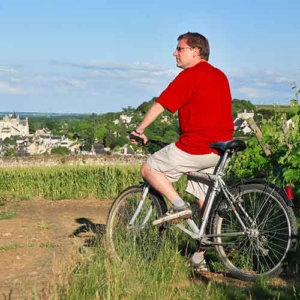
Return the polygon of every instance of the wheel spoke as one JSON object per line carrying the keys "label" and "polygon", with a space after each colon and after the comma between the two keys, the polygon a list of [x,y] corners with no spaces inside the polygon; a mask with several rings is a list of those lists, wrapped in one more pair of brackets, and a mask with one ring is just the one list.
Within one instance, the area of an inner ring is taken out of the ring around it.
{"label": "wheel spoke", "polygon": [[152,226],[152,223],[157,217],[163,214],[157,199],[149,193],[148,194],[139,212],[135,214],[138,206],[141,200],[141,196],[143,191],[142,187],[134,187],[117,198],[110,213],[107,224],[107,238],[109,247],[114,256],[119,259],[124,260],[130,257],[134,257],[140,259],[151,259],[155,257],[163,235],[162,225],[161,227]]}
{"label": "wheel spoke", "polygon": [[241,218],[246,227],[246,235],[242,237],[219,237],[215,238],[215,243],[231,243],[223,246],[215,246],[220,257],[230,271],[238,277],[247,280],[254,280],[257,276],[274,274],[281,271],[281,265],[290,247],[291,241],[291,223],[287,211],[287,207],[284,201],[281,197],[274,189],[264,185],[256,184],[251,184],[236,188],[237,195],[235,197],[237,203],[236,207],[236,211],[228,209],[226,216],[217,214],[214,221],[214,229],[215,233],[221,235],[229,232],[231,233],[243,231],[239,219]]}

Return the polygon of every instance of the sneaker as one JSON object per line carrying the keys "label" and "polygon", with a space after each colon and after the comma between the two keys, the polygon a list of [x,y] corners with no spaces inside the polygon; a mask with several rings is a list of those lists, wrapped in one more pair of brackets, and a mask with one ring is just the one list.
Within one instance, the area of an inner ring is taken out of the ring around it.
{"label": "sneaker", "polygon": [[192,214],[192,209],[191,211],[190,206],[187,202],[186,204],[182,206],[178,206],[172,205],[171,210],[164,215],[164,216],[152,222],[154,226],[159,225],[167,221],[168,221],[180,218],[190,218]]}
{"label": "sneaker", "polygon": [[193,256],[191,257],[190,262],[192,268],[194,272],[209,271],[208,266],[204,258],[204,252],[195,252]]}
{"label": "sneaker", "polygon": [[207,264],[204,258],[200,263],[194,263],[191,259],[191,263],[193,271],[197,273],[200,272],[204,271],[208,271],[209,269]]}

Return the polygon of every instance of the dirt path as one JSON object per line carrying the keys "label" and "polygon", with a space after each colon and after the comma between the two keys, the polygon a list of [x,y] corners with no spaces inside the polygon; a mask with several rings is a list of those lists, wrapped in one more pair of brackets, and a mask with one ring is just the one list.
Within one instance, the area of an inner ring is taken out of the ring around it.
{"label": "dirt path", "polygon": [[0,217],[3,213],[16,215],[12,219],[6,220],[0,220],[1,231],[0,236],[0,299],[31,299],[30,295],[35,288],[39,295],[42,295],[53,277],[54,265],[64,261],[70,251],[78,241],[84,242],[84,232],[87,232],[89,226],[102,230],[105,223],[106,217],[111,203],[110,201],[90,200],[69,200],[55,201],[39,200],[37,201],[25,201],[8,203],[0,207]]}
{"label": "dirt path", "polygon": [[[37,299],[44,300],[49,299],[49,285],[59,272],[56,266],[63,267],[65,262],[70,260],[70,253],[79,253],[80,246],[91,239],[92,232],[98,231],[103,232],[107,214],[112,201],[104,200],[65,200],[57,201],[37,200],[35,201],[24,201],[7,203],[0,207],[0,216],[12,214],[12,218],[8,220],[0,220],[1,231],[0,236],[0,300],[17,300],[32,299],[32,291],[36,289]],[[210,272],[206,272],[199,277],[201,282],[213,280],[238,287],[245,286],[243,282],[224,277]],[[274,284],[284,286],[288,283],[281,278],[276,278]]]}

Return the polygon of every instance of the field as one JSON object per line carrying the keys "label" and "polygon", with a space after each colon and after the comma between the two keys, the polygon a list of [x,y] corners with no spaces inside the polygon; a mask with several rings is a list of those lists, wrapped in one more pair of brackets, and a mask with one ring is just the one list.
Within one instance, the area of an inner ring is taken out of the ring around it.
{"label": "field", "polygon": [[280,114],[284,113],[288,115],[293,114],[298,111],[298,106],[292,107],[289,105],[279,105],[273,104],[275,105],[259,105],[255,106],[255,111],[257,114],[262,113],[262,114],[266,114],[266,116],[270,116],[276,114],[274,113]]}
{"label": "field", "polygon": [[[30,294],[32,299],[68,299],[72,300],[105,299],[214,299],[300,299],[300,290],[298,268],[294,274],[290,273],[274,279],[266,279],[253,283],[246,283],[229,277],[220,265],[218,271],[199,274],[192,273],[187,264],[188,259],[186,250],[190,246],[188,241],[175,233],[166,242],[156,261],[146,262],[133,260],[129,265],[116,264],[110,260],[101,239],[105,226],[106,215],[112,200],[126,186],[137,183],[141,180],[138,165],[128,166],[90,166],[74,167],[66,166],[44,167],[10,168],[0,169],[0,197],[0,221],[2,234],[0,238],[0,257],[2,264],[0,292],[8,299],[23,299]],[[178,183],[177,188],[183,194],[184,180]],[[213,250],[208,256],[217,264]]]}

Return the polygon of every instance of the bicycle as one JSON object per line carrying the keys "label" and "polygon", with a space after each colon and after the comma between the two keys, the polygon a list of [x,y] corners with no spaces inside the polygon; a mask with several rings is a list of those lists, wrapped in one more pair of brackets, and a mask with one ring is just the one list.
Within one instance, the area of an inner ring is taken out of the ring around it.
{"label": "bicycle", "polygon": [[[230,274],[239,279],[246,281],[251,281],[263,276],[277,276],[283,271],[289,253],[294,252],[297,245],[298,226],[292,207],[293,206],[292,197],[285,189],[277,186],[264,178],[248,178],[240,179],[233,185],[227,185],[224,180],[227,161],[235,152],[242,151],[246,148],[246,144],[240,140],[230,140],[232,141],[211,143],[211,148],[218,150],[220,154],[220,160],[213,174],[207,174],[200,171],[186,174],[194,177],[204,179],[211,183],[212,187],[207,197],[205,210],[201,219],[201,224],[199,228],[192,218],[185,219],[186,227],[179,221],[175,226],[205,247],[214,246],[218,257]],[[138,255],[145,259],[154,258],[162,243],[167,227],[174,222],[170,221],[154,227],[151,222],[167,213],[167,205],[162,195],[145,181],[137,185],[131,186],[122,191],[112,204],[107,218],[106,241],[112,257],[118,260],[124,260],[129,251],[134,255]],[[162,147],[166,145],[162,142],[151,140],[147,142],[157,144]],[[139,141],[139,137],[131,136]]]}

